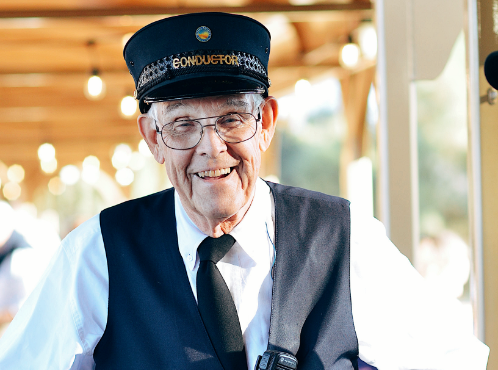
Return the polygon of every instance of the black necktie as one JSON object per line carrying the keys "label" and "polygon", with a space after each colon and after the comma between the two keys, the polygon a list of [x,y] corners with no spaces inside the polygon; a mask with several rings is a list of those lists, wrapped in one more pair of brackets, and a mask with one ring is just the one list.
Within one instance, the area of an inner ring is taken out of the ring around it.
{"label": "black necktie", "polygon": [[246,357],[241,329],[236,309],[229,290],[216,264],[228,252],[235,242],[234,238],[230,234],[225,234],[219,238],[207,237],[198,248],[200,263],[197,275],[197,289],[198,309],[215,350],[225,370],[234,370],[247,369]]}

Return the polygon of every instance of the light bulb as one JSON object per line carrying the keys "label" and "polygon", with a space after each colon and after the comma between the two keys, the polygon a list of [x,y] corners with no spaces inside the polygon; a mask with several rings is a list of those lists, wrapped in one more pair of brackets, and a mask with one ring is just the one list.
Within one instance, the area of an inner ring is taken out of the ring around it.
{"label": "light bulb", "polygon": [[358,45],[351,43],[344,45],[342,49],[341,48],[340,59],[341,64],[344,68],[348,68],[350,69],[356,67],[358,63],[360,54],[360,50],[358,46]]}
{"label": "light bulb", "polygon": [[375,28],[372,24],[368,23],[363,25],[358,28],[358,40],[359,44],[362,54],[366,59],[371,60],[375,60],[377,53],[377,36]]}
{"label": "light bulb", "polygon": [[85,94],[88,99],[93,100],[99,100],[103,98],[105,94],[105,84],[99,75],[98,71],[94,70],[91,77],[90,76],[85,87]]}
{"label": "light bulb", "polygon": [[49,143],[43,143],[38,149],[38,156],[41,161],[48,162],[54,159],[55,157],[55,149],[53,145]]}
{"label": "light bulb", "polygon": [[302,80],[298,80],[295,85],[295,91],[296,95],[300,96],[304,96],[309,93],[309,92],[311,88],[311,84],[308,80],[304,79],[300,79]]}
{"label": "light bulb", "polygon": [[122,114],[126,117],[130,117],[134,115],[137,110],[137,102],[133,97],[128,95],[124,97],[121,101],[121,110]]}

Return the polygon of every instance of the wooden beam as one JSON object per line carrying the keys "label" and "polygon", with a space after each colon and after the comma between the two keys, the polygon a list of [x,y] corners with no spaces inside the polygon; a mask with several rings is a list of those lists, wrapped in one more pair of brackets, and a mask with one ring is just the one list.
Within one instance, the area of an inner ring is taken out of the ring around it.
{"label": "wooden beam", "polygon": [[189,13],[216,11],[232,13],[285,13],[308,12],[330,12],[360,10],[372,10],[372,3],[369,1],[351,1],[347,2],[343,2],[294,6],[286,4],[258,3],[238,7],[230,6],[177,7],[159,6],[134,6],[102,7],[70,9],[37,9],[15,10],[4,10],[0,11],[0,18],[71,18],[94,17],[101,17],[127,15],[161,15],[166,14],[171,15]]}
{"label": "wooden beam", "polygon": [[365,147],[364,142],[364,133],[365,127],[368,96],[375,72],[375,67],[373,66],[341,79],[341,83],[344,109],[347,123],[347,130],[346,137],[341,150],[340,167],[340,190],[341,196],[347,197],[348,181],[348,166],[355,160],[361,158],[364,154]]}

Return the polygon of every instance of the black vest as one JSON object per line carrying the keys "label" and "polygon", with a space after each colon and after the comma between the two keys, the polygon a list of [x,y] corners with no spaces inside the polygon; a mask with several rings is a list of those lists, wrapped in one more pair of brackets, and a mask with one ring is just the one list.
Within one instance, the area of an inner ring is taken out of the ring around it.
{"label": "black vest", "polygon": [[[107,325],[101,339],[94,352],[96,370],[120,370],[191,369],[222,370],[199,314],[178,247],[175,218],[173,188],[162,192],[115,206],[102,211],[100,221],[109,271],[109,303]],[[273,272],[274,278],[269,342],[268,349],[279,349],[296,354],[299,361],[299,370],[319,370],[324,369],[345,370],[357,369],[358,344],[353,323],[350,292],[350,228],[349,203],[345,200],[306,190],[269,183],[275,200],[275,235],[276,259]]]}

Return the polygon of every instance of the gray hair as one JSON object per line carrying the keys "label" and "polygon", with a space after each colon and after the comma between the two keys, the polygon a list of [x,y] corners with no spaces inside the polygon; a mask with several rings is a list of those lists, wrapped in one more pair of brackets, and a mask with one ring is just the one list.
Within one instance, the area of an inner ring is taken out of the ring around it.
{"label": "gray hair", "polygon": [[[159,104],[161,103],[152,103],[152,104],[148,112],[146,113],[147,117],[151,119],[151,124],[155,129],[155,123],[158,119],[158,112]],[[249,100],[252,104],[253,109],[260,106],[264,101],[264,99],[262,95],[254,93],[250,93],[246,94],[243,94],[248,97]]]}

